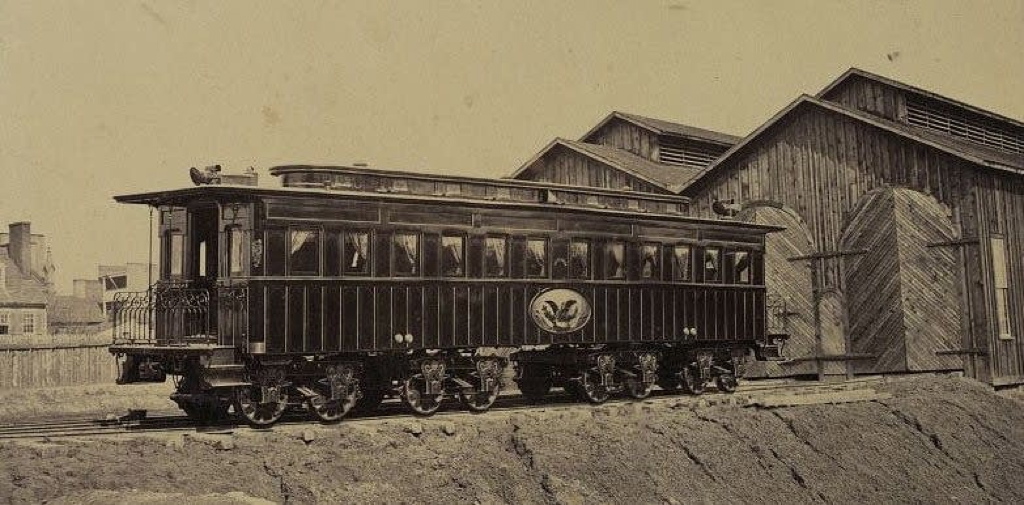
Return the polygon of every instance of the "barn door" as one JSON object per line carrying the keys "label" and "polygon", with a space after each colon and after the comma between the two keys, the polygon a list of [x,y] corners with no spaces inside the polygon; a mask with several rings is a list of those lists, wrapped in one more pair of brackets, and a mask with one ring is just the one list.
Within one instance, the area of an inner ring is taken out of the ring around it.
{"label": "barn door", "polygon": [[942,351],[961,349],[961,319],[962,315],[960,275],[962,271],[957,248],[944,246],[956,238],[955,229],[943,206],[927,195],[910,190],[894,189],[894,209],[897,225],[907,352],[907,368],[912,371],[947,370],[963,368],[958,356],[936,354]]}
{"label": "barn door", "polygon": [[926,195],[909,190],[887,188],[864,196],[841,241],[843,249],[859,249],[865,253],[847,258],[844,270],[851,349],[853,353],[870,355],[874,358],[855,361],[855,372],[867,373],[960,369],[960,359],[936,353],[959,348],[960,322],[959,268],[955,249],[934,246],[953,240],[953,226],[941,205]]}
{"label": "barn door", "polygon": [[[785,328],[790,337],[783,351],[786,358],[804,358],[815,354],[815,338],[811,278],[806,262],[791,262],[789,258],[808,255],[814,250],[806,224],[790,210],[769,206],[756,206],[745,209],[739,219],[761,224],[785,227],[784,231],[769,234],[766,239],[765,269],[766,287],[770,298],[784,300],[786,305]],[[790,363],[784,362],[760,362],[748,367],[747,377],[770,377],[799,375],[815,373],[813,362],[795,361]]]}

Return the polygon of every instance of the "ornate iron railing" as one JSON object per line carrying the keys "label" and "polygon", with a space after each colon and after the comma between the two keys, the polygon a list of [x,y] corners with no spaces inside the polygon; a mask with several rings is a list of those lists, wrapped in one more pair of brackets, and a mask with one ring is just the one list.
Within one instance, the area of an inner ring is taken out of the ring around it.
{"label": "ornate iron railing", "polygon": [[248,336],[247,288],[243,286],[218,286],[214,289],[196,288],[188,284],[161,282],[144,292],[125,292],[116,294],[113,321],[113,334],[115,344],[178,346],[193,344],[242,344]]}

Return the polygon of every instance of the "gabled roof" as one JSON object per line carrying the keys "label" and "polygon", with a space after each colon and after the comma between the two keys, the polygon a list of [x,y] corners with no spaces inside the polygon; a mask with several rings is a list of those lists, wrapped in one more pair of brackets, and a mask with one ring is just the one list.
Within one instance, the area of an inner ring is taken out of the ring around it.
{"label": "gabled roof", "polygon": [[47,290],[45,284],[31,275],[25,275],[13,260],[8,255],[5,247],[0,249],[0,262],[5,266],[5,280],[4,285],[0,287],[0,306],[45,306],[47,299]]}
{"label": "gabled roof", "polygon": [[831,102],[806,95],[802,95],[796,99],[740,142],[732,147],[704,170],[694,182],[713,171],[760,138],[763,134],[799,108],[813,107],[856,120],[939,150],[951,155],[978,165],[1019,175],[1024,175],[1024,155],[1010,153],[954,138],[886,119]]}
{"label": "gabled roof", "polygon": [[1009,123],[1019,128],[1024,128],[1024,122],[982,109],[966,103],[940,95],[936,93],[856,68],[850,68],[818,93],[815,98],[823,99],[833,90],[852,77],[860,77],[940,101],[1001,122]]}
{"label": "gabled roof", "polygon": [[664,134],[730,146],[743,139],[736,136],[695,127],[683,124],[626,113],[614,111],[581,137],[580,141],[587,142],[592,135],[614,119],[620,119],[626,121],[657,134]]}
{"label": "gabled roof", "polygon": [[518,169],[509,178],[515,178],[524,172],[538,160],[557,146],[562,146],[670,192],[677,193],[682,189],[693,179],[702,173],[702,169],[658,163],[625,150],[609,146],[556,138],[537,154]]}
{"label": "gabled roof", "polygon": [[59,295],[50,299],[47,308],[47,320],[49,325],[75,325],[104,323],[106,319],[98,303],[82,298],[71,296]]}

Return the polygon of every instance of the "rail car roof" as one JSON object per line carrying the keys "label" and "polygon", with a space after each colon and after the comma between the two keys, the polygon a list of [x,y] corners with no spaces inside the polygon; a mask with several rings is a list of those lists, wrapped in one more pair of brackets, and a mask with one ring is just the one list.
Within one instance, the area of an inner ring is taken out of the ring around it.
{"label": "rail car roof", "polygon": [[320,184],[309,184],[302,187],[286,187],[272,188],[226,184],[216,184],[114,196],[118,203],[157,205],[181,205],[190,201],[207,198],[218,200],[252,200],[267,197],[308,197],[401,203],[418,203],[451,204],[469,207],[535,210],[559,210],[614,217],[649,220],[664,220],[765,231],[778,231],[784,228],[761,225],[740,221],[699,218],[678,214],[659,212],[633,208],[604,208],[600,206],[560,201],[546,201],[553,194],[569,194],[602,196],[636,200],[682,204],[688,203],[689,199],[684,197],[524,181],[442,176],[431,174],[419,174],[348,167],[316,167],[301,165],[272,167],[271,174],[310,173],[365,175],[413,180],[428,180],[436,182],[483,184],[487,186],[514,188],[537,191],[536,199],[527,201],[465,195],[451,196],[390,191],[354,190],[349,188]]}

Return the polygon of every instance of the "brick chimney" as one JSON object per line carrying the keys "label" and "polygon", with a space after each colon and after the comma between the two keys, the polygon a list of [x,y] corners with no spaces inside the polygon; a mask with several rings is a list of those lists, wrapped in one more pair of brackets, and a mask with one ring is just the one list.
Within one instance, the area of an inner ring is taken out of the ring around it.
{"label": "brick chimney", "polygon": [[29,222],[18,222],[9,224],[9,237],[8,254],[24,275],[31,275],[32,271],[32,240]]}

